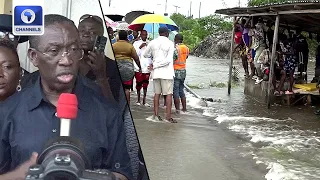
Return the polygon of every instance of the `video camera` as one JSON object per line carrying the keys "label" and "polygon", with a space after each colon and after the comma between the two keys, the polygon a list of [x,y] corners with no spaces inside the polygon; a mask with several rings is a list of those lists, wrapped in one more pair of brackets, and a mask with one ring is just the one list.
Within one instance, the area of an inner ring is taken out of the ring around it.
{"label": "video camera", "polygon": [[46,145],[43,152],[39,156],[37,161],[37,165],[30,167],[27,175],[25,180],[116,180],[116,177],[110,171],[106,170],[90,170],[91,168],[90,160],[86,156],[83,145],[79,140],[69,137],[70,120],[75,118],[77,113],[77,100],[75,95],[71,94],[62,94],[59,98],[57,108],[57,116],[61,119],[60,136],[56,138],[50,140]]}
{"label": "video camera", "polygon": [[30,168],[26,180],[115,180],[115,176],[111,172],[106,170],[102,171],[98,170],[89,170],[91,166],[88,159],[85,154],[83,148],[81,144],[78,140],[67,137],[57,137],[59,138],[52,139],[47,145],[44,151],[40,155],[38,159],[38,164]]}

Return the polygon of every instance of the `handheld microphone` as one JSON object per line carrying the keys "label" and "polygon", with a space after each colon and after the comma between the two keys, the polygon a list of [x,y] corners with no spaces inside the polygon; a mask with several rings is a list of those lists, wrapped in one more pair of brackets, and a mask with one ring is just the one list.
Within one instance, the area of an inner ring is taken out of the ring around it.
{"label": "handheld microphone", "polygon": [[75,94],[67,93],[62,93],[59,97],[57,105],[57,117],[60,118],[60,136],[69,136],[70,132],[71,119],[77,118],[78,104],[77,98]]}

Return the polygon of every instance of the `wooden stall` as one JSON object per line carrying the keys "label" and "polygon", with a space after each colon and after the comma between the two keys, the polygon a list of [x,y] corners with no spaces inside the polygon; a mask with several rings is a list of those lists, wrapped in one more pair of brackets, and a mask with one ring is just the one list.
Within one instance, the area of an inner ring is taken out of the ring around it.
{"label": "wooden stall", "polygon": [[[306,1],[302,2],[292,1],[294,2],[279,3],[269,4],[261,6],[249,7],[240,7],[216,10],[215,13],[225,15],[236,18],[237,17],[261,17],[265,21],[270,21],[274,23],[274,32],[272,50],[270,70],[270,76],[268,77],[273,77],[274,71],[274,65],[275,53],[276,45],[278,41],[278,33],[279,27],[289,27],[292,29],[302,28],[302,30],[307,32],[316,34],[320,32],[320,1]],[[311,99],[311,95],[319,95],[319,91],[307,91],[302,89],[296,90],[295,88],[293,97],[298,94],[299,98],[307,96],[307,99]],[[271,104],[272,92],[272,78],[269,78],[269,82],[267,82],[267,86],[266,101],[269,109]],[[233,61],[232,53],[234,45],[233,44],[234,40],[232,39],[231,47],[230,60],[230,64],[228,88],[228,93],[231,94],[231,81]],[[296,100],[289,100],[289,104],[293,104]],[[291,99],[291,96],[284,98]]]}

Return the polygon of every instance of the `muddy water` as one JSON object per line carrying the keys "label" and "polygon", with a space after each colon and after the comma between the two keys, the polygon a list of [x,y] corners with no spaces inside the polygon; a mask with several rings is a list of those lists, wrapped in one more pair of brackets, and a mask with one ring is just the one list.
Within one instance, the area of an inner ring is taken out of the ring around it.
{"label": "muddy water", "polygon": [[[204,59],[190,56],[187,67],[187,82],[200,96],[213,98],[215,102],[206,104],[188,93],[187,97],[189,112],[180,116],[172,115],[180,122],[174,125],[166,123],[153,122],[148,119],[152,114],[152,108],[137,106],[133,103],[131,108],[145,159],[151,179],[180,179],[187,180],[191,179],[244,180],[255,180],[266,179],[270,180],[309,179],[320,179],[320,120],[313,113],[313,108],[303,106],[289,108],[274,104],[271,109],[267,111],[266,106],[243,94],[243,86],[242,75],[240,75],[240,82],[233,85],[231,97],[227,95],[226,82],[228,78],[228,61],[222,60]],[[149,101],[152,105],[152,81],[149,87]],[[239,63],[235,62],[236,66],[241,69]]]}
{"label": "muddy water", "polygon": [[[265,177],[268,179],[320,179],[320,136],[319,132],[320,126],[320,119],[312,113],[315,109],[311,107],[302,106],[289,108],[277,105],[273,105],[271,110],[266,109],[266,105],[262,104],[243,94],[243,89],[242,82],[233,88],[231,96],[227,96],[227,92],[226,88],[209,87],[213,85],[226,83],[228,75],[228,63],[224,60],[216,60],[191,57],[188,62],[188,75],[187,82],[195,87],[199,87],[202,89],[194,89],[199,95],[211,97],[219,102],[211,103],[208,107],[203,109],[203,115],[207,116],[214,120],[221,125],[225,125],[234,135],[244,140],[242,147],[246,147],[250,151],[242,154],[253,158],[259,163],[268,165],[270,169]],[[242,69],[239,62],[234,63],[238,69]],[[313,74],[311,67],[308,73]],[[244,78],[240,72],[240,80]],[[309,80],[313,77],[310,74]]]}

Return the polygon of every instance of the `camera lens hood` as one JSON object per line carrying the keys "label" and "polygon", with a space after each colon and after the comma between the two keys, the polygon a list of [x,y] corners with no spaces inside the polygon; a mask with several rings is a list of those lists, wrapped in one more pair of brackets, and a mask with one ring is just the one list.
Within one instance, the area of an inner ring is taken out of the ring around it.
{"label": "camera lens hood", "polygon": [[86,156],[83,145],[82,144],[79,140],[72,138],[68,136],[59,136],[59,137],[49,140],[41,154],[39,156],[37,164],[42,164],[45,160],[45,159],[56,155],[57,154],[67,154],[71,155],[75,157],[79,160],[83,160],[85,170],[86,169],[91,169],[91,164],[88,157]]}

